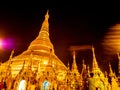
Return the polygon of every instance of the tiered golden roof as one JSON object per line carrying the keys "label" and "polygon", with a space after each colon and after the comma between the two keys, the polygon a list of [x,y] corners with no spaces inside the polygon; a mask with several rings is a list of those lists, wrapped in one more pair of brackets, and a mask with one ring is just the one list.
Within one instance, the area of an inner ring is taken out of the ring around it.
{"label": "tiered golden roof", "polygon": [[[64,76],[66,72],[67,68],[55,54],[54,52],[54,48],[53,45],[50,40],[49,35],[49,23],[48,21],[49,17],[48,10],[45,16],[45,20],[44,20],[38,36],[37,35],[36,39],[31,42],[27,50],[20,54],[21,55],[16,56],[11,59],[12,65],[11,63],[12,72],[12,76],[15,77],[19,72],[22,68],[24,62],[25,60],[25,67],[26,69],[28,65],[30,60],[31,60],[32,64],[32,68],[33,72],[35,70],[37,70],[38,64],[38,63],[40,64],[40,68],[39,72],[44,72],[46,69],[47,64],[48,64],[50,59],[51,59],[51,63],[53,68],[55,68],[57,75],[58,73],[58,78],[62,80],[62,79]],[[32,52],[32,57],[31,55]],[[51,57],[50,55],[51,53]],[[4,64],[3,66],[5,66]]]}

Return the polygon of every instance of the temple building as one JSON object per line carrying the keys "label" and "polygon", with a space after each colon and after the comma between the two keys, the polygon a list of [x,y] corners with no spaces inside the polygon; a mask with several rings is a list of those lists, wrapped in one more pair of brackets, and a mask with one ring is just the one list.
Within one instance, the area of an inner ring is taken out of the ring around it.
{"label": "temple building", "polygon": [[[73,62],[71,68],[69,62],[67,67],[56,55],[54,51],[54,47],[50,40],[49,35],[49,12],[47,11],[45,18],[43,22],[39,33],[37,37],[32,41],[27,49],[19,55],[13,57],[14,51],[13,49],[9,58],[10,59],[5,62],[0,64],[0,90],[3,88],[6,90],[88,90],[88,85],[87,78],[89,78],[89,75],[91,72],[94,73],[94,77],[98,82],[98,87],[96,86],[99,90],[113,90],[113,88],[116,88],[116,90],[119,90],[118,84],[118,80],[116,79],[116,75],[114,74],[110,65],[109,64],[110,72],[109,74],[104,73],[101,71],[96,59],[95,54],[94,48],[92,45],[91,49],[93,53],[93,60],[92,71],[90,71],[89,66],[85,64],[84,59],[83,61],[81,74],[77,66],[76,59],[76,54],[74,50],[73,53]],[[111,78],[109,82],[108,80],[108,76]],[[103,81],[104,82],[99,81],[101,78]],[[120,63],[119,65],[119,70],[120,68]]]}

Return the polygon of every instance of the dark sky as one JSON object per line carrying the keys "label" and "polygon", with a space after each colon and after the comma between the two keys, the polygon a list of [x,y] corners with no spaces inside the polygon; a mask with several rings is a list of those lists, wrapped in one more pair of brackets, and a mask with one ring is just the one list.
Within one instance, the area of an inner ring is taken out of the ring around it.
{"label": "dark sky", "polygon": [[[105,67],[108,62],[115,62],[111,64],[113,64],[114,69],[118,68],[114,65],[117,65],[117,60],[115,55],[110,55],[106,53],[105,53],[104,49],[101,44],[102,41],[106,32],[107,32],[109,27],[120,21],[120,16],[119,11],[113,8],[108,4],[108,6],[106,5],[90,4],[88,1],[88,5],[86,2],[74,2],[70,1],[66,3],[63,1],[59,1],[51,0],[51,2],[44,2],[40,0],[38,1],[33,1],[25,2],[20,1],[12,3],[13,2],[9,2],[1,3],[0,6],[0,37],[5,38],[11,38],[15,41],[13,48],[10,49],[5,49],[0,51],[0,58],[3,62],[7,60],[9,57],[10,53],[12,49],[15,48],[15,55],[17,55],[21,53],[25,50],[26,50],[32,40],[34,40],[37,36],[44,18],[47,9],[49,9],[49,13],[50,17],[49,19],[50,33],[50,38],[52,43],[53,43],[55,49],[55,53],[66,65],[68,61],[68,60],[72,61],[72,57],[71,52],[67,49],[72,45],[94,45],[96,52],[96,57],[98,61],[99,65],[102,69],[103,70],[108,70],[108,67]],[[81,67],[81,63],[83,58],[85,59],[86,64],[91,64],[92,62],[92,55],[91,50],[85,50],[77,52],[77,62],[79,67]]]}

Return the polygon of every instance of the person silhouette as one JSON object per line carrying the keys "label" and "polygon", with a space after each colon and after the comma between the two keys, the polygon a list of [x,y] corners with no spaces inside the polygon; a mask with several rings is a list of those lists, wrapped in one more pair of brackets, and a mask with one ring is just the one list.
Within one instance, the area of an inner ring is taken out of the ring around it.
{"label": "person silhouette", "polygon": [[88,79],[88,86],[89,90],[96,90],[96,86],[95,83],[96,81],[94,77],[93,79],[94,74],[92,73],[90,73],[90,77]]}

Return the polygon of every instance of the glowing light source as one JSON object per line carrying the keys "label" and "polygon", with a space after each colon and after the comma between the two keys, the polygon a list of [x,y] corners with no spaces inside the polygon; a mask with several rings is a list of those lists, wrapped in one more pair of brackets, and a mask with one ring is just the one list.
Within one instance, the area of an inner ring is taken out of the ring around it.
{"label": "glowing light source", "polygon": [[14,43],[13,39],[9,38],[1,38],[0,41],[0,49],[13,49],[14,47]]}
{"label": "glowing light source", "polygon": [[46,61],[43,62],[45,66],[46,65],[49,63]]}

